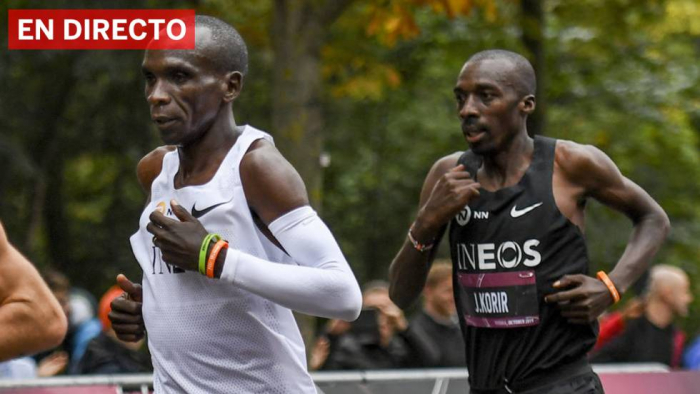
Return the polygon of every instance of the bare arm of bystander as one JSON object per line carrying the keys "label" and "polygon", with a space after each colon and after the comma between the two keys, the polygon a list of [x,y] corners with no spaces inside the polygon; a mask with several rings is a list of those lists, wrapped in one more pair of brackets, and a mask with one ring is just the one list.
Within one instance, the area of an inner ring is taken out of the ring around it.
{"label": "bare arm of bystander", "polygon": [[38,352],[59,345],[65,336],[67,328],[67,319],[60,305],[33,265],[10,244],[1,223],[0,225],[0,329],[3,333],[0,337],[0,361]]}

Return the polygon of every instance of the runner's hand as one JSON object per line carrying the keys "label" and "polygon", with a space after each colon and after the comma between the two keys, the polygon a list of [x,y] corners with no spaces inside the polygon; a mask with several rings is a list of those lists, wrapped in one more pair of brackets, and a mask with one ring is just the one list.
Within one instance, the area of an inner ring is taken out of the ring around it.
{"label": "runner's hand", "polygon": [[585,275],[578,274],[576,275],[566,275],[554,283],[553,288],[561,290],[545,297],[545,302],[553,304],[557,303],[563,317],[567,318],[570,323],[579,324],[586,324],[595,321],[609,306],[613,304],[613,299],[606,285],[599,280]]}
{"label": "runner's hand", "polygon": [[118,338],[127,342],[136,342],[143,338],[145,334],[145,328],[142,313],[142,289],[141,285],[133,283],[123,274],[117,275],[117,283],[125,293],[113,300],[111,304],[112,309],[108,316],[112,324],[112,326]]}
{"label": "runner's hand", "polygon": [[147,231],[154,235],[153,242],[156,247],[160,248],[163,260],[167,263],[176,266],[185,270],[198,271],[199,254],[201,245],[208,233],[199,221],[195,218],[184,208],[172,199],[171,204],[172,211],[179,220],[173,219],[167,217],[157,210],[151,213],[149,217],[151,221],[147,226]]}
{"label": "runner's hand", "polygon": [[[479,192],[480,184],[472,179],[470,173],[464,170],[464,166],[460,164],[442,175],[435,185],[428,200],[420,211],[416,222],[428,233],[435,233],[453,218],[471,201],[479,196]],[[424,240],[425,237],[414,234],[420,240]]]}

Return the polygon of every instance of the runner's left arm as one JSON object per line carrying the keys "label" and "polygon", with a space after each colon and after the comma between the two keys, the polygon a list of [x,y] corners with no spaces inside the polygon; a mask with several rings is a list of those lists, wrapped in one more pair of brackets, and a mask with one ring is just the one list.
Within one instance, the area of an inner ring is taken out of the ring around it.
{"label": "runner's left arm", "polygon": [[[609,276],[621,295],[641,276],[664,241],[670,229],[670,222],[665,212],[659,205],[646,191],[623,175],[612,160],[600,150],[592,146],[577,145],[570,153],[565,161],[558,163],[564,174],[583,188],[585,197],[592,197],[607,206],[625,214],[632,221],[634,228],[625,250]],[[595,320],[613,301],[609,291],[600,281],[583,275],[569,275],[562,278],[555,286],[563,289],[574,286],[572,290],[556,293],[547,297],[548,302],[571,302],[566,306],[562,306],[563,315],[569,317],[572,322],[583,322]]]}

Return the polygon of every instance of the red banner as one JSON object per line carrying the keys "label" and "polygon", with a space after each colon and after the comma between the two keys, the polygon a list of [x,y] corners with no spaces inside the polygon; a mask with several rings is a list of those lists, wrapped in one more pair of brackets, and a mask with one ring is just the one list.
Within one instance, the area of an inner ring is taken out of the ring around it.
{"label": "red banner", "polygon": [[126,10],[105,9],[75,10],[60,9],[52,10],[9,10],[8,19],[8,48],[12,50],[23,49],[77,49],[81,50],[114,49],[194,49],[195,37],[194,20],[195,10],[136,9]]}

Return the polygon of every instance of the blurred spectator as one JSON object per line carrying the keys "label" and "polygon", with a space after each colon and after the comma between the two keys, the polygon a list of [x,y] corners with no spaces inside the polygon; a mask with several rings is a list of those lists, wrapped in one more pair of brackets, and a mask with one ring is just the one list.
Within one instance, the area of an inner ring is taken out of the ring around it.
{"label": "blurred spectator", "polygon": [[309,368],[311,371],[329,368],[324,368],[329,356],[331,352],[337,350],[338,338],[350,329],[350,323],[342,320],[334,319],[328,321],[323,333],[317,338],[316,342],[310,352]]}
{"label": "blurred spectator", "polygon": [[597,351],[614,338],[620,335],[624,330],[626,322],[637,319],[643,315],[645,308],[645,299],[641,296],[630,299],[621,309],[604,314],[599,320],[599,333],[597,341],[594,347],[593,351]]}
{"label": "blurred spectator", "polygon": [[388,283],[381,281],[374,281],[366,285],[363,294],[363,310],[359,318],[353,324],[334,320],[329,323],[326,333],[317,342],[312,351],[310,367],[327,370],[350,370],[393,369],[416,366],[418,361],[410,341],[406,336],[408,324],[403,313],[390,299],[388,293]]}
{"label": "blurred spectator", "polygon": [[684,368],[694,370],[700,370],[700,336],[697,336],[690,345],[686,348],[684,356],[683,364]]}
{"label": "blurred spectator", "polygon": [[[57,348],[34,357],[38,364],[38,375],[42,377],[54,376],[62,373],[75,374],[78,363],[91,339],[95,337],[101,332],[102,324],[94,317],[69,326],[68,332],[62,344]],[[69,322],[72,314],[70,298],[71,288],[68,278],[63,274],[55,270],[46,270],[43,274],[44,279],[53,293],[60,303]]]}
{"label": "blurred spectator", "polygon": [[77,374],[110,374],[152,372],[150,356],[139,351],[145,340],[134,342],[125,342],[118,339],[112,327],[108,316],[111,310],[111,302],[124,292],[120,287],[115,285],[104,294],[99,303],[99,318],[103,326],[103,331],[96,337],[91,340],[83,356],[80,360],[77,367]]}
{"label": "blurred spectator", "polygon": [[86,322],[96,317],[97,304],[94,296],[89,292],[81,288],[71,287],[69,293],[69,300],[70,318],[69,325],[72,327],[77,327]]}
{"label": "blurred spectator", "polygon": [[689,280],[686,274],[679,268],[667,265],[658,265],[651,268],[649,290],[643,316],[628,322],[623,332],[592,354],[592,362],[597,363],[624,362],[659,362],[675,368],[680,367],[685,335],[673,325],[673,321],[676,316],[688,316],[688,305],[692,300]]}
{"label": "blurred spectator", "polygon": [[453,291],[452,272],[451,263],[444,261],[436,261],[428,274],[425,287],[423,291],[423,308],[411,321],[409,325],[408,334],[423,367],[429,368],[436,367],[449,367],[466,366],[466,358],[464,342],[457,317]]}

